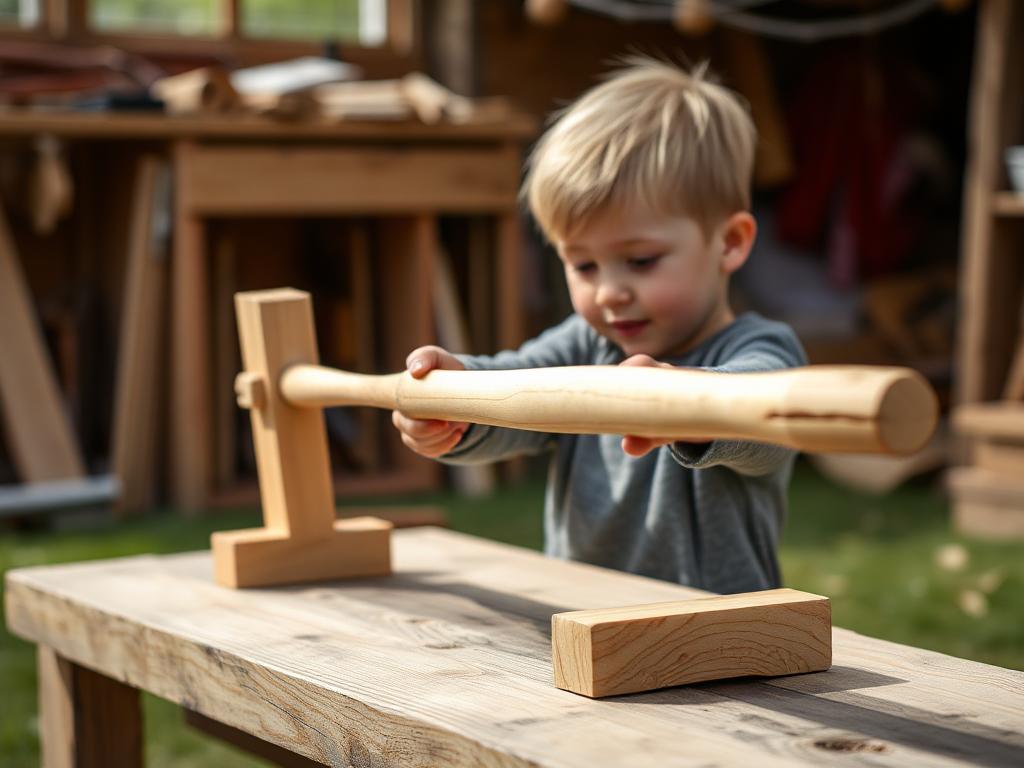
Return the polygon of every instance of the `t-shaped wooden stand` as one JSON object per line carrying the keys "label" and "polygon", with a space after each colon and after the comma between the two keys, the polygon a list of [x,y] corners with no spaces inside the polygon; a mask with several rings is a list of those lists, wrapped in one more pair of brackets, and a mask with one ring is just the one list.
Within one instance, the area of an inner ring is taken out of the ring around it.
{"label": "t-shaped wooden stand", "polygon": [[217,583],[230,587],[252,587],[390,573],[390,522],[371,517],[336,520],[326,432],[321,408],[295,408],[282,398],[278,385],[283,368],[296,363],[318,364],[310,294],[291,289],[236,294],[236,308],[244,369],[236,381],[239,404],[250,409],[265,528],[213,533],[211,539]]}

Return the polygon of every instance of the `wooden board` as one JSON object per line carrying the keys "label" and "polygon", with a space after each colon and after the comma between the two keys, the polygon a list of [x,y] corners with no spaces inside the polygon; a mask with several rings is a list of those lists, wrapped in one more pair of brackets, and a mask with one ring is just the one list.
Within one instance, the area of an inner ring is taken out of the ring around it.
{"label": "wooden board", "polygon": [[515,209],[520,167],[518,152],[497,153],[490,147],[465,147],[451,148],[365,147],[353,148],[296,146],[258,147],[197,145],[187,164],[179,165],[179,181],[194,210],[216,215],[371,214],[462,211],[477,212]]}
{"label": "wooden board", "polygon": [[165,161],[148,154],[140,159],[137,166],[132,207],[118,358],[112,448],[114,473],[121,484],[121,493],[115,508],[119,516],[139,512],[153,501],[157,474],[156,435],[162,399],[164,329],[170,206],[170,173]]}
{"label": "wooden board", "polygon": [[290,123],[264,117],[241,115],[173,117],[160,114],[90,113],[53,110],[5,109],[0,112],[0,136],[20,136],[42,134],[80,138],[167,139],[190,138],[246,138],[276,140],[322,139],[404,142],[411,139],[429,141],[521,141],[536,137],[537,121],[526,114],[515,114],[500,123],[466,124],[443,123],[429,126],[416,121],[397,124],[387,122],[365,121],[339,122],[335,120],[313,120]]}
{"label": "wooden board", "polygon": [[949,472],[947,478],[953,501],[953,516],[955,529],[967,535],[1000,540],[1011,539],[1024,539],[1024,472],[1003,473],[982,467],[958,467]]}
{"label": "wooden board", "polygon": [[953,428],[959,433],[970,437],[996,439],[1005,441],[1024,442],[1024,402],[993,401],[993,402],[976,403],[960,406],[954,409],[952,416]]}
{"label": "wooden board", "polygon": [[780,589],[690,600],[568,612],[552,616],[552,663],[557,687],[591,697],[605,697],[691,683],[745,676],[774,676],[827,670],[831,663],[831,610],[828,598],[788,589]]}
{"label": "wooden board", "polygon": [[83,477],[85,469],[46,348],[4,211],[0,207],[0,328],[3,332],[0,347],[0,406],[11,455],[23,481],[33,482]]}
{"label": "wooden board", "polygon": [[209,552],[11,570],[6,577],[7,626],[16,635],[54,647],[61,655],[324,764],[428,766],[560,766],[845,765],[904,766],[1018,766],[1024,745],[1024,674],[870,638],[839,629],[833,631],[834,666],[828,672],[756,681],[741,680],[682,687],[606,700],[589,700],[553,687],[550,653],[550,618],[556,612],[692,598],[704,593],[666,583],[546,558],[538,554],[437,529],[410,529],[393,534],[395,576],[297,588],[232,591],[214,585]]}
{"label": "wooden board", "polygon": [[982,439],[974,441],[973,452],[975,465],[1001,475],[1017,478],[1024,476],[1024,438],[1019,442],[1005,442]]}

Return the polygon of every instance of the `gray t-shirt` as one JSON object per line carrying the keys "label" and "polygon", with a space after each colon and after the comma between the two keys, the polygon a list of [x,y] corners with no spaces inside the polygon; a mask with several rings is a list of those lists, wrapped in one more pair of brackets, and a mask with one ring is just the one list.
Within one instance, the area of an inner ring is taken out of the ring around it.
{"label": "gray t-shirt", "polygon": [[[636,459],[621,450],[621,436],[552,434],[472,424],[457,447],[441,460],[453,464],[484,463],[553,449],[545,502],[545,552],[552,556],[595,564],[722,593],[731,593],[779,587],[781,580],[776,552],[786,509],[787,488],[795,455],[791,450],[757,443],[721,440],[701,444],[679,443],[664,446]],[[728,372],[751,372],[806,365],[805,355],[792,329],[749,312],[680,358],[665,358],[669,364]],[[458,356],[469,369],[514,369],[591,364],[616,365],[626,358],[621,349],[597,333],[579,315],[574,315],[517,349],[492,356]]]}

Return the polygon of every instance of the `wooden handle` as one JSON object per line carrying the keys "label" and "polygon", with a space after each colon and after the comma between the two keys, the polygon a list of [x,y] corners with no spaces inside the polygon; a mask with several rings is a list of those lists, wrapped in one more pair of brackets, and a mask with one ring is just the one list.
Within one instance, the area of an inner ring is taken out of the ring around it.
{"label": "wooden handle", "polygon": [[320,366],[297,364],[285,370],[279,384],[282,397],[293,406],[318,408],[342,405],[360,405],[396,409],[411,417],[453,420],[556,433],[622,434],[683,439],[738,439],[772,443],[804,451],[910,453],[922,448],[934,431],[938,416],[938,401],[931,387],[921,375],[911,369],[849,366],[817,366],[762,373],[718,373],[698,370],[639,367],[590,366],[491,371],[432,371],[424,379],[414,379],[407,373],[375,376],[350,373]]}

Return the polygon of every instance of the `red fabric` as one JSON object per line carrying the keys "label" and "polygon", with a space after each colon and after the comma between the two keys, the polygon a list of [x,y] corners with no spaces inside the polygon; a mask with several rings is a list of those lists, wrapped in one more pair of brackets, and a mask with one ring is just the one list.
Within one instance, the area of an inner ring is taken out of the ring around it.
{"label": "red fabric", "polygon": [[884,82],[881,70],[872,73],[863,65],[861,58],[842,51],[817,65],[797,93],[789,113],[791,138],[797,167],[797,176],[781,197],[778,208],[778,237],[806,249],[826,249],[831,277],[840,285],[890,272],[904,262],[916,239],[921,222],[902,205],[913,174],[900,147],[908,135],[907,104],[894,83]]}

